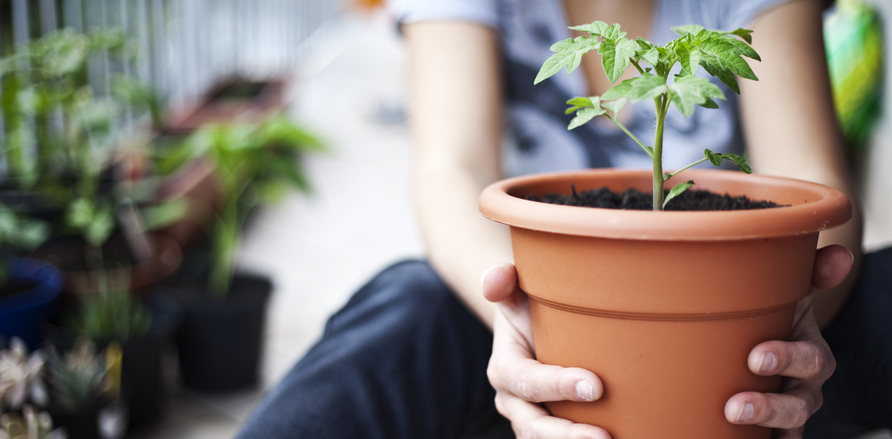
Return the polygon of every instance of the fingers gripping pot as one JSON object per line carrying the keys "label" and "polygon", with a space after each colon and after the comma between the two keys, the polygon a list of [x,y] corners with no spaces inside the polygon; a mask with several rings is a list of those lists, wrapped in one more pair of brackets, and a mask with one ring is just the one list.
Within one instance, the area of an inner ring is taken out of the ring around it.
{"label": "fingers gripping pot", "polygon": [[763,341],[790,339],[796,302],[809,291],[819,231],[845,223],[852,215],[851,203],[841,191],[812,183],[729,171],[688,171],[696,189],[777,202],[787,207],[741,211],[709,212],[666,212],[613,210],[553,205],[524,199],[529,195],[570,192],[571,183],[580,191],[607,186],[616,193],[632,187],[646,192],[652,185],[651,171],[597,170],[573,173],[545,174],[503,180],[488,187],[480,196],[480,210],[487,218],[509,225],[520,288],[529,295],[536,356],[541,363],[584,368],[596,373],[604,384],[604,396],[596,402],[555,402],[545,404],[555,416],[603,427],[617,439],[686,439],[705,436],[729,439],[768,439],[771,429],[730,424],[724,417],[724,405],[731,396],[742,391],[779,392],[780,377],[760,377],[747,370],[747,357],[752,348]]}

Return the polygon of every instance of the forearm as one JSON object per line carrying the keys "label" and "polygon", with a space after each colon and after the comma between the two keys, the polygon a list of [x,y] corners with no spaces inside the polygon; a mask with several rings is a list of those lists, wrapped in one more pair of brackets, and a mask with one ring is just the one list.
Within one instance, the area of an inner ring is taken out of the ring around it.
{"label": "forearm", "polygon": [[861,248],[861,218],[835,115],[824,53],[822,29],[822,6],[817,2],[799,0],[782,5],[759,18],[753,25],[754,47],[762,57],[762,63],[753,63],[753,70],[759,78],[759,82],[741,81],[741,112],[750,159],[756,172],[806,180],[828,185],[846,192],[852,200],[855,208],[852,220],[844,226],[821,233],[819,247],[835,244],[843,245],[856,256],[852,272],[840,286],[817,293],[813,300],[815,316],[822,327],[834,317],[846,299],[857,277]]}
{"label": "forearm", "polygon": [[424,168],[425,176],[418,179],[416,200],[423,234],[431,263],[444,280],[457,294],[464,303],[491,328],[495,306],[483,297],[480,285],[481,273],[495,262],[508,262],[513,261],[507,227],[485,219],[478,211],[476,203],[468,203],[469,198],[475,200],[486,184],[465,172],[442,166],[438,169]]}
{"label": "forearm", "polygon": [[477,210],[477,200],[484,187],[500,178],[499,148],[502,132],[502,104],[498,40],[493,30],[474,23],[445,21],[413,24],[404,28],[409,45],[411,92],[411,125],[416,151],[416,204],[423,235],[433,267],[464,303],[486,323],[492,325],[494,306],[484,299],[480,287],[480,275],[493,262],[511,261],[510,244],[505,228],[484,219]]}

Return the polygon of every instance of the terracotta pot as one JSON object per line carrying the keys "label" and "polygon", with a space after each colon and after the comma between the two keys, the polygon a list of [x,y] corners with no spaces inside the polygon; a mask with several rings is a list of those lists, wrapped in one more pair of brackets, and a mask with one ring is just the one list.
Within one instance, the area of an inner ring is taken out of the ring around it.
{"label": "terracotta pot", "polygon": [[289,83],[283,75],[260,80],[234,77],[220,81],[195,102],[170,111],[172,115],[163,130],[169,134],[188,134],[207,124],[229,124],[239,122],[256,123],[285,108]]}
{"label": "terracotta pot", "polygon": [[851,216],[851,203],[841,191],[811,183],[729,171],[688,171],[684,178],[696,181],[695,188],[774,201],[790,207],[730,212],[674,212],[628,211],[560,206],[524,200],[528,194],[569,193],[571,183],[579,191],[606,186],[615,192],[631,188],[650,191],[651,171],[597,170],[581,172],[532,176],[501,181],[487,188],[480,197],[480,210],[487,218],[510,225],[519,285],[529,296],[536,354],[539,362],[594,371],[604,383],[604,397],[592,403],[561,402],[545,404],[555,416],[604,427],[617,439],[769,438],[769,428],[733,425],[724,419],[724,405],[731,396],[742,391],[778,392],[781,378],[756,376],[747,369],[747,353],[761,341],[789,339],[796,302],[809,290],[819,231],[845,223]]}

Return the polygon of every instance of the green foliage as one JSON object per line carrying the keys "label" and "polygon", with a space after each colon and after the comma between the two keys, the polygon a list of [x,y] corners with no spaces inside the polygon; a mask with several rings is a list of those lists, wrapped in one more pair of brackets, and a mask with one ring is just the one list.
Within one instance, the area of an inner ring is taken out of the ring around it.
{"label": "green foliage", "polygon": [[129,275],[122,279],[109,279],[106,274],[101,274],[100,287],[96,294],[81,295],[80,300],[80,308],[70,322],[69,326],[90,339],[98,341],[116,340],[121,342],[147,334],[151,326],[152,320],[150,311],[137,301],[133,299],[128,288],[129,284]]}
{"label": "green foliage", "polygon": [[7,255],[13,254],[17,251],[30,251],[45,242],[49,233],[49,227],[45,222],[20,215],[12,209],[0,204],[0,251],[2,255],[0,259],[0,285],[4,285],[8,278]]}
{"label": "green foliage", "polygon": [[[597,116],[606,116],[626,133],[652,158],[654,166],[654,210],[662,210],[667,202],[691,186],[687,183],[676,185],[663,201],[663,185],[669,178],[705,160],[719,167],[726,159],[748,174],[751,170],[742,157],[732,154],[720,154],[705,150],[704,158],[673,173],[663,173],[662,165],[663,129],[670,102],[684,117],[691,117],[696,106],[707,108],[719,108],[715,100],[726,100],[723,91],[707,79],[695,76],[699,67],[716,77],[732,90],[739,94],[739,88],[736,77],[758,80],[744,57],[760,61],[759,55],[752,48],[751,30],[739,29],[730,32],[709,30],[697,25],[678,26],[671,29],[680,37],[661,46],[655,45],[644,39],[628,40],[618,24],[609,25],[599,21],[569,29],[590,34],[555,43],[551,48],[554,54],[545,61],[534,82],[537,84],[564,69],[570,74],[579,66],[583,55],[595,49],[600,54],[604,72],[611,83],[616,82],[631,64],[640,76],[622,81],[600,96],[572,98],[565,114],[576,114],[567,128],[573,129],[583,125]],[[628,102],[638,102],[645,100],[654,100],[657,119],[656,133],[654,145],[645,145],[623,126],[617,119],[617,113]],[[672,72],[676,63],[681,67],[677,74]]]}
{"label": "green foliage", "polygon": [[242,224],[250,211],[258,205],[275,202],[291,189],[310,191],[310,186],[301,164],[301,158],[304,153],[320,152],[325,150],[320,140],[294,123],[285,115],[280,114],[254,125],[212,125],[204,127],[187,138],[178,150],[169,155],[164,165],[168,167],[178,167],[185,161],[199,157],[205,157],[213,163],[223,194],[224,201],[211,231],[212,255],[209,283],[209,290],[219,297],[223,297],[228,289],[232,274],[233,254],[239,241]]}
{"label": "green foliage", "polygon": [[137,110],[146,109],[155,118],[160,117],[159,103],[153,92],[134,78],[113,75],[110,89],[104,92],[93,88],[88,77],[88,64],[104,55],[112,64],[128,63],[134,60],[135,49],[120,29],[105,30],[97,29],[87,33],[67,28],[52,32],[28,42],[14,53],[0,60],[0,110],[3,120],[2,147],[7,167],[3,184],[12,188],[40,192],[43,201],[65,212],[56,226],[61,227],[57,232],[74,232],[80,234],[90,246],[99,247],[107,240],[115,226],[114,213],[121,204],[131,202],[132,195],[101,189],[103,174],[121,151],[122,145],[135,136],[133,132],[122,129],[121,115],[128,109]]}

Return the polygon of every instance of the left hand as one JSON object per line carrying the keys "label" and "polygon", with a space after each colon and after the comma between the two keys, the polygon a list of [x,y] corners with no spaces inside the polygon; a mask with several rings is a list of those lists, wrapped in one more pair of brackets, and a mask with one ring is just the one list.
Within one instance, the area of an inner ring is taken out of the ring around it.
{"label": "left hand", "polygon": [[725,406],[725,416],[731,422],[737,424],[755,424],[776,429],[772,437],[778,439],[801,439],[805,423],[813,413],[819,409],[822,403],[821,386],[834,372],[836,365],[835,360],[829,347],[821,334],[812,311],[811,295],[819,290],[835,287],[841,283],[849,273],[852,263],[852,254],[842,246],[832,245],[819,250],[816,257],[811,289],[808,296],[798,302],[791,341],[769,341],[757,345],[748,355],[748,367],[754,373],[765,376],[780,375],[785,377],[780,394],[764,394],[756,392],[742,392],[731,397]]}

